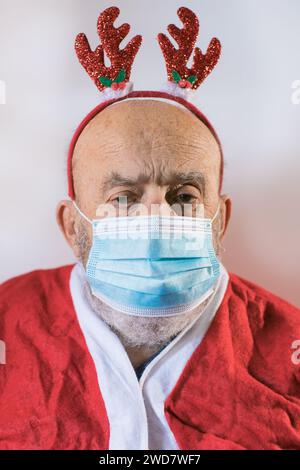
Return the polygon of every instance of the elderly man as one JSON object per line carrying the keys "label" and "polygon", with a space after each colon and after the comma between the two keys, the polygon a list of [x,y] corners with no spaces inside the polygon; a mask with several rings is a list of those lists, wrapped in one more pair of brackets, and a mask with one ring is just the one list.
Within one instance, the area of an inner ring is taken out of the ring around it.
{"label": "elderly man", "polygon": [[[198,117],[184,106],[166,99],[128,98],[100,110],[85,122],[74,142],[69,176],[72,180],[72,200],[61,201],[57,210],[57,221],[78,262],[74,265],[32,272],[7,281],[0,288],[0,338],[6,343],[6,363],[1,365],[0,390],[1,403],[0,444],[1,449],[300,449],[300,369],[291,359],[293,342],[300,338],[300,314],[299,310],[260,287],[228,272],[221,262],[222,242],[230,218],[231,202],[228,196],[220,193],[223,163],[219,141],[206,120]],[[103,231],[114,232],[110,222],[127,219],[133,222],[155,220],[154,231],[157,237],[150,240],[144,237],[128,238],[128,227],[123,224],[123,238],[103,237]],[[179,232],[178,225],[185,217],[188,223],[187,238],[162,238],[156,227],[170,220],[172,228]],[[114,213],[105,216],[103,209],[111,208]],[[201,216],[196,213],[198,206],[205,211]],[[179,212],[187,206],[190,213]]]}

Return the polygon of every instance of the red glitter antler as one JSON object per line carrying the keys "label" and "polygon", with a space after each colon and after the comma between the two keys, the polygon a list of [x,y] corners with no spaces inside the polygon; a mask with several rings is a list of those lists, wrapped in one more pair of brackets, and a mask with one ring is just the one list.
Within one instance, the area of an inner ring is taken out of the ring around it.
{"label": "red glitter antler", "polygon": [[[129,80],[132,66],[135,57],[142,43],[142,36],[138,35],[131,40],[124,49],[120,50],[119,46],[122,41],[128,34],[130,30],[130,25],[126,23],[115,29],[113,24],[120,12],[119,8],[115,7],[109,7],[100,14],[98,21],[98,34],[101,42],[93,52],[91,49],[85,33],[78,34],[75,41],[75,49],[79,60],[100,91],[102,91],[107,88],[112,88],[113,90],[125,88],[126,84]],[[111,62],[111,67],[106,67],[104,63],[104,51]]]}
{"label": "red glitter antler", "polygon": [[[199,29],[199,21],[197,17],[192,11],[184,7],[178,9],[177,13],[184,26],[182,30],[173,24],[168,25],[168,31],[180,47],[176,49],[166,35],[162,33],[158,35],[158,40],[164,56],[169,80],[175,82],[182,88],[192,88],[196,89],[212,71],[218,61],[221,51],[221,44],[217,38],[212,38],[205,55],[201,51],[198,47],[194,49],[198,35]],[[187,63],[193,52],[194,51],[193,64],[191,68],[187,68]]]}

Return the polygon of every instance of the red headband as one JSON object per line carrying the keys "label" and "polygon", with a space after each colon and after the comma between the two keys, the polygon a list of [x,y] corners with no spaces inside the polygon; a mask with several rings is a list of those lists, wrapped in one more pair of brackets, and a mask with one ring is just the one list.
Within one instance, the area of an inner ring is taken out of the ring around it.
{"label": "red headband", "polygon": [[[119,14],[119,9],[115,7],[110,7],[100,14],[98,21],[98,32],[101,42],[93,52],[85,35],[81,33],[76,37],[75,48],[79,60],[101,93],[102,102],[91,111],[81,122],[74,133],[68,152],[68,193],[71,199],[75,199],[74,185],[72,170],[72,159],[76,143],[85,126],[99,113],[111,104],[131,98],[160,98],[179,103],[189,110],[205,124],[211,132],[219,145],[221,157],[219,191],[221,191],[223,176],[224,161],[221,143],[216,132],[210,122],[200,110],[187,99],[199,86],[210,73],[215,66],[220,56],[221,48],[220,42],[214,37],[210,42],[206,54],[203,54],[199,48],[195,46],[199,30],[199,22],[197,16],[190,10],[184,7],[178,8],[178,15],[184,26],[181,29],[174,25],[168,25],[168,31],[179,45],[177,50],[165,34],[158,34],[158,40],[165,59],[168,77],[166,91],[132,91],[132,84],[129,80],[134,59],[141,45],[142,36],[135,36],[122,51],[118,47],[129,32],[130,26],[126,23],[116,29],[113,24]],[[104,63],[104,51],[112,64],[107,68]],[[187,63],[193,53],[193,63],[191,68],[187,68]]]}

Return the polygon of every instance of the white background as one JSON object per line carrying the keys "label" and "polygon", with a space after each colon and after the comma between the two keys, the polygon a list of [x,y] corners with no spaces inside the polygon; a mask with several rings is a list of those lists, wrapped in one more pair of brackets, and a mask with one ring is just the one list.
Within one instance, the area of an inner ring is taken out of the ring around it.
{"label": "white background", "polygon": [[[184,2],[199,15],[201,28],[198,44],[205,50],[212,36],[218,36],[223,46],[222,59],[215,70],[198,92],[202,110],[214,124],[223,143],[226,162],[224,190],[233,197],[233,216],[225,244],[226,248],[225,265],[232,271],[261,285],[300,306],[299,266],[300,258],[300,228],[299,215],[300,193],[300,105],[292,104],[292,83],[300,78],[300,2],[296,0],[201,0]],[[97,104],[98,92],[77,61],[73,48],[75,35],[83,30],[94,48],[97,44],[96,21],[100,11],[114,4],[97,0],[0,0],[0,79],[6,82],[6,105],[0,105],[0,150],[1,154],[0,183],[1,224],[0,237],[0,281],[33,269],[53,267],[72,262],[73,258],[56,225],[55,208],[58,200],[66,195],[66,156],[69,141],[76,126],[83,116]],[[155,37],[171,22],[181,25],[175,12],[182,2],[166,0],[114,1],[121,9],[121,16],[117,23],[128,22],[133,26],[130,34],[143,33],[144,42],[135,62],[132,76],[136,89],[159,89],[166,76],[164,63]]]}

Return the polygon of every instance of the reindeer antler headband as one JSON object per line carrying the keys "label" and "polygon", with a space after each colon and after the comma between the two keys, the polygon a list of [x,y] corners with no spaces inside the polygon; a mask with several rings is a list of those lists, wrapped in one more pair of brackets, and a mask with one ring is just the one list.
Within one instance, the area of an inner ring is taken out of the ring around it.
{"label": "reindeer antler headband", "polygon": [[[110,7],[100,14],[97,27],[99,37],[101,42],[93,52],[84,33],[78,34],[75,41],[75,49],[79,60],[100,91],[113,91],[122,90],[121,94],[128,94],[128,85],[133,62],[142,42],[142,36],[135,36],[122,51],[119,46],[122,41],[128,34],[130,30],[130,25],[126,23],[118,28],[114,28],[114,22],[119,15],[120,11],[117,7]],[[111,63],[111,67],[106,67],[104,63],[104,50]],[[120,93],[110,93],[112,97],[120,95]]]}
{"label": "reindeer antler headband", "polygon": [[[78,34],[75,41],[75,50],[80,62],[101,93],[100,104],[89,113],[80,124],[76,130],[70,145],[68,159],[68,173],[69,195],[73,200],[75,198],[72,173],[72,159],[75,146],[79,136],[89,121],[106,107],[113,103],[127,99],[140,98],[154,98],[165,99],[179,103],[194,113],[211,131],[219,144],[221,152],[220,190],[222,185],[223,167],[223,154],[220,141],[213,127],[208,120],[197,107],[192,104],[192,95],[210,73],[218,62],[221,51],[221,45],[218,39],[214,38],[210,41],[206,54],[203,54],[199,48],[195,46],[199,31],[199,22],[197,17],[192,11],[185,7],[178,8],[177,14],[184,25],[182,29],[170,23],[167,30],[179,46],[177,50],[163,32],[158,35],[158,41],[165,59],[168,80],[161,91],[132,91],[134,85],[130,80],[132,65],[142,43],[142,36],[137,35],[126,45],[124,49],[120,49],[120,44],[130,31],[130,25],[126,23],[117,28],[113,26],[120,12],[118,7],[109,7],[100,14],[97,27],[100,43],[93,52],[84,33]],[[105,66],[104,52],[111,62],[110,68]],[[191,68],[186,67],[188,62],[193,53],[193,62]]]}
{"label": "reindeer antler headband", "polygon": [[[176,49],[166,35],[162,33],[158,35],[158,40],[164,56],[169,80],[172,83],[178,84],[182,88],[188,88],[197,89],[204,80],[211,72],[217,63],[219,59],[221,51],[221,45],[218,39],[213,38],[208,47],[206,54],[203,54],[199,48],[195,46],[199,31],[199,22],[197,16],[190,10],[184,7],[180,7],[177,13],[184,26],[182,30],[173,24],[168,25],[168,31],[180,47]],[[189,70],[187,63],[194,52],[193,65]]]}

